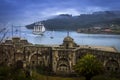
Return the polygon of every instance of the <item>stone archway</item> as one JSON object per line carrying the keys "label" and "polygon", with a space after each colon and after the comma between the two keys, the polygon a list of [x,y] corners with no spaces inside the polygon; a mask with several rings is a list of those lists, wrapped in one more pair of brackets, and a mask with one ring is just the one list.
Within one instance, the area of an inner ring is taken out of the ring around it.
{"label": "stone archway", "polygon": [[16,67],[19,69],[23,68],[23,61],[21,60],[17,60],[16,63]]}
{"label": "stone archway", "polygon": [[22,53],[18,52],[17,52],[15,54],[15,60],[18,61],[19,60],[23,60],[24,59],[24,55]]}
{"label": "stone archway", "polygon": [[117,61],[115,60],[108,60],[105,65],[107,71],[111,71],[114,72],[118,71],[119,67],[119,65]]}
{"label": "stone archway", "polygon": [[44,63],[44,59],[42,54],[41,53],[37,53],[35,52],[29,56],[29,63],[33,66],[39,65],[43,65]]}
{"label": "stone archway", "polygon": [[0,54],[1,54],[0,59],[1,60],[0,63],[3,63],[8,64],[9,63],[10,55],[8,51],[2,51]]}
{"label": "stone archway", "polygon": [[70,71],[70,67],[69,62],[67,58],[60,58],[57,63],[57,72],[60,73],[69,73]]}

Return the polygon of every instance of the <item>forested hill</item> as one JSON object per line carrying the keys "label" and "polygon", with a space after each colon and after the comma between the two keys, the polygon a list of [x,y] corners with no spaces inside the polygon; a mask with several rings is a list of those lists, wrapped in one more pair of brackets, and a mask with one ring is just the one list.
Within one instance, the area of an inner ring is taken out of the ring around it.
{"label": "forested hill", "polygon": [[[47,30],[69,30],[67,29],[72,30],[77,30],[78,28],[82,28],[95,27],[99,26],[100,27],[108,27],[113,24],[118,25],[119,27],[120,23],[120,11],[106,11],[102,12],[95,12],[91,14],[82,14],[78,16],[74,16],[67,14],[62,14],[50,19],[43,21],[41,21],[45,26]],[[32,24],[28,25],[25,26],[29,29],[33,29],[33,27],[35,23]]]}

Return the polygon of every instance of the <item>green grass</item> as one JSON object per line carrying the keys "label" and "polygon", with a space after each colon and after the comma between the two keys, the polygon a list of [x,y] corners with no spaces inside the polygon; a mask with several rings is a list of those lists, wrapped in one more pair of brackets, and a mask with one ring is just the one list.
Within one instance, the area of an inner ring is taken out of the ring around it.
{"label": "green grass", "polygon": [[84,77],[76,78],[64,77],[60,77],[48,76],[39,74],[35,72],[33,72],[32,75],[33,80],[85,80],[85,78]]}
{"label": "green grass", "polygon": [[[36,73],[37,72],[33,72],[32,75],[33,80],[85,80],[85,78],[83,77],[76,78],[68,77],[60,77],[48,76]],[[96,76],[91,79],[94,80],[120,80],[120,79],[116,78],[106,77],[107,76],[98,75],[100,76]]]}
{"label": "green grass", "polygon": [[96,76],[91,79],[93,80],[120,80],[120,79],[112,77],[108,77],[99,75],[100,76]]}

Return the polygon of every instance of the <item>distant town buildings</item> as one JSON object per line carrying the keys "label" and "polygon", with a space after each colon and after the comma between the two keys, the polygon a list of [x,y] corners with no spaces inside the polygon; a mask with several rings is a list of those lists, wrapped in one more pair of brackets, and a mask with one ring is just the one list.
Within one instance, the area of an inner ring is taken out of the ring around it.
{"label": "distant town buildings", "polygon": [[102,34],[100,33],[107,34],[120,34],[120,27],[118,25],[114,25],[108,26],[110,27],[103,25],[105,26],[100,25],[98,26],[86,28],[81,28],[77,29],[77,32],[80,33],[95,33],[100,34],[98,33]]}

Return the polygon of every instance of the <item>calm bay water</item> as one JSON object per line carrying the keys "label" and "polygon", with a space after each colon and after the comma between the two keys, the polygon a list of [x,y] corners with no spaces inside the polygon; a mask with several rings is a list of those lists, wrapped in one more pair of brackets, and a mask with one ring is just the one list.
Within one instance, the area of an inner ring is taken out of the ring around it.
{"label": "calm bay water", "polygon": [[[77,44],[82,45],[89,45],[104,46],[108,46],[115,47],[119,52],[120,50],[120,35],[115,35],[99,34],[83,34],[71,31],[70,30],[69,34],[74,40]],[[37,44],[50,44],[48,45],[53,44],[51,45],[56,44],[62,44],[64,37],[68,36],[67,35],[67,31],[53,31],[55,32],[51,31],[46,31],[43,36],[39,35],[36,35],[32,34],[32,30],[24,29],[22,29],[21,33],[21,37],[26,38],[30,43]],[[9,33],[8,36],[11,36],[11,33]],[[50,38],[52,35],[53,39]],[[16,36],[15,33],[14,36]]]}

